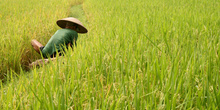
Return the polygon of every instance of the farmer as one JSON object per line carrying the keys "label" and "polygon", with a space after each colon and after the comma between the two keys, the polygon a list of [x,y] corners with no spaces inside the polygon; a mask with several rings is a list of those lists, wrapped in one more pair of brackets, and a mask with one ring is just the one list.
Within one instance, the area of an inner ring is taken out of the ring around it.
{"label": "farmer", "polygon": [[87,30],[78,19],[71,17],[67,17],[69,18],[66,18],[59,20],[56,22],[58,26],[62,28],[62,29],[56,31],[56,32],[50,39],[46,45],[44,46],[36,40],[35,39],[31,41],[31,43],[33,47],[39,54],[42,53],[43,57],[46,58],[50,57],[52,58],[57,56],[57,55],[61,56],[62,55],[62,51],[64,51],[64,47],[68,48],[70,46],[71,48],[74,43],[76,47],[76,42],[78,37],[78,33],[85,33],[89,32]]}

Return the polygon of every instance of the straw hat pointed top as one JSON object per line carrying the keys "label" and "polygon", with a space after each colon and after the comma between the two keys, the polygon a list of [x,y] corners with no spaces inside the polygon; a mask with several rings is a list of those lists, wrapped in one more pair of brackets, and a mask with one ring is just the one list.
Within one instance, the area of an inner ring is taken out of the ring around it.
{"label": "straw hat pointed top", "polygon": [[58,20],[56,21],[58,22],[56,22],[59,27],[64,28],[65,28],[67,23],[69,22],[73,23],[78,24],[78,28],[77,32],[80,33],[87,33],[88,31],[87,30],[83,25],[78,19],[71,17],[67,17],[69,18],[65,18]]}

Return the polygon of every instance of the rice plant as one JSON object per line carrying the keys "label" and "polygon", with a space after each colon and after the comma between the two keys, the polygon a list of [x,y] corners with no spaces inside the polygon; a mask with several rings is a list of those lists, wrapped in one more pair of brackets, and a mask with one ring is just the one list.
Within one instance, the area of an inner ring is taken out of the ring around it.
{"label": "rice plant", "polygon": [[[5,109],[104,109],[196,109],[219,109],[220,97],[219,82],[220,66],[219,61],[220,54],[219,44],[220,34],[220,0],[214,0],[210,1],[204,0],[141,0],[120,0],[116,1],[108,0],[88,0],[84,1],[72,2],[73,8],[69,8],[70,11],[63,9],[63,12],[68,12],[69,16],[78,16],[89,29],[89,33],[85,35],[80,34],[77,47],[72,50],[68,50],[65,57],[57,58],[57,60],[39,68],[35,68],[27,72],[20,70],[20,75],[14,77],[12,76],[17,73],[11,70],[8,74],[9,81],[1,85],[0,94],[0,108]],[[39,38],[45,42],[50,38],[46,39],[42,36],[54,32],[57,28],[47,31],[39,28],[37,33],[43,35]],[[42,15],[42,19],[48,19],[48,18]],[[35,58],[36,53],[32,53]],[[52,27],[56,24],[51,23]],[[80,14],[74,14],[81,11]],[[33,19],[28,22],[34,22]]]}

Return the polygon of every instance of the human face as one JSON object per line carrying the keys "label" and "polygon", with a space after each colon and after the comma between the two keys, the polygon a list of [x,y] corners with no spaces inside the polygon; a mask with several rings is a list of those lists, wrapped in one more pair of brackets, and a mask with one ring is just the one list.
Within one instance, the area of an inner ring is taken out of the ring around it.
{"label": "human face", "polygon": [[67,29],[71,29],[76,31],[76,26],[66,26]]}

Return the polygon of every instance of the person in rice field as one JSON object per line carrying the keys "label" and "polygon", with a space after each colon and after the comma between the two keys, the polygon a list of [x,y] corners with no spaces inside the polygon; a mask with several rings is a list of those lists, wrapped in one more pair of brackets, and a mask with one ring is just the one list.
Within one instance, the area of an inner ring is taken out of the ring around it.
{"label": "person in rice field", "polygon": [[78,37],[78,33],[86,33],[88,32],[86,28],[83,25],[78,19],[71,17],[67,17],[69,18],[65,18],[58,20],[56,22],[58,26],[62,28],[62,29],[56,31],[54,35],[53,35],[45,46],[44,46],[36,40],[35,39],[31,41],[31,43],[34,49],[40,54],[42,53],[42,54],[44,58],[49,58],[47,57],[53,58],[57,56],[61,56],[62,55],[62,51],[64,51],[64,47],[66,47],[68,50],[68,47],[72,47],[74,44],[76,47],[77,43],[76,42]]}

